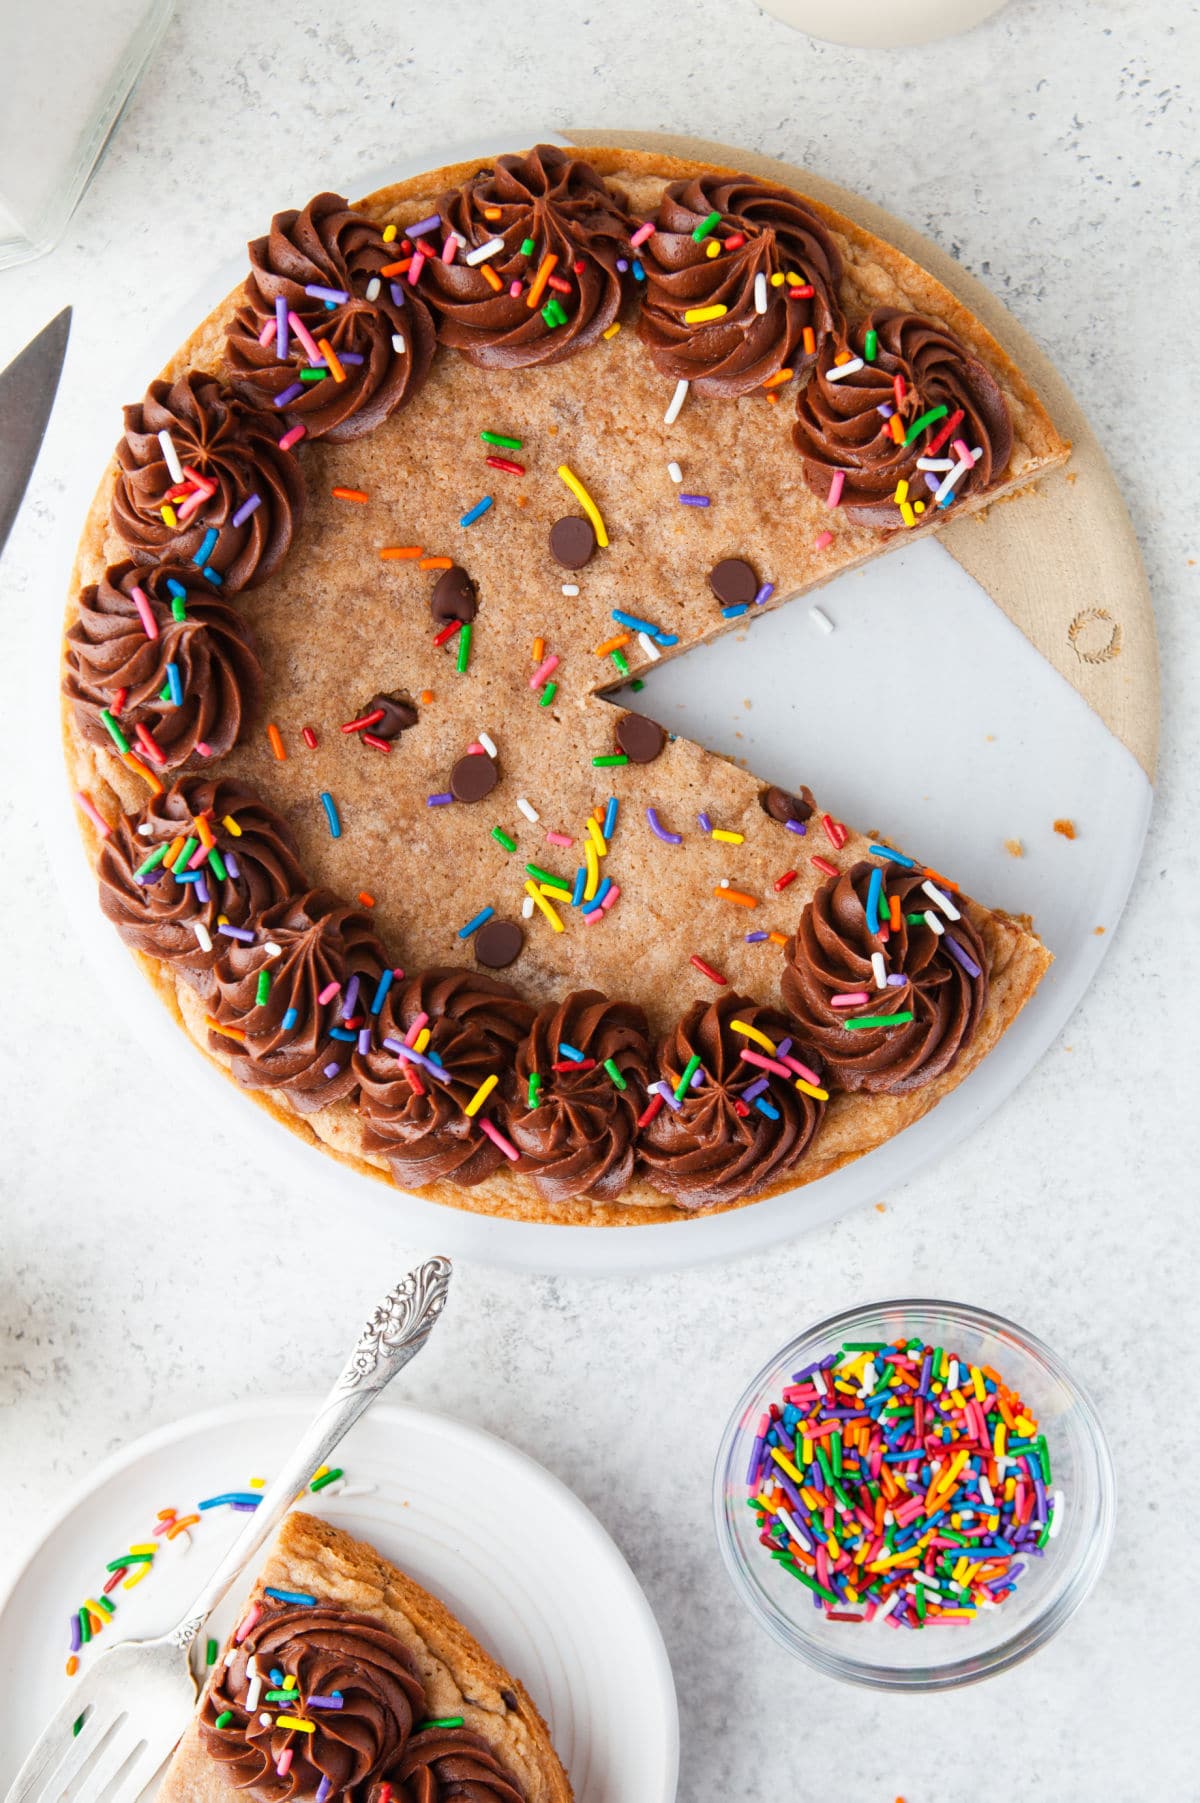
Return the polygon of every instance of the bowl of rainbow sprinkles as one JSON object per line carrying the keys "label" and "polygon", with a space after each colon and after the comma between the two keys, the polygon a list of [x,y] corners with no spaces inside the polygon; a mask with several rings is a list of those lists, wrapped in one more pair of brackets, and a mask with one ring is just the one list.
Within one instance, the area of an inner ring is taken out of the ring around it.
{"label": "bowl of rainbow sprinkles", "polygon": [[736,1591],[776,1642],[828,1675],[883,1689],[930,1690],[972,1683],[1018,1663],[1050,1639],[1082,1603],[1104,1567],[1115,1525],[1115,1477],[1107,1440],[1088,1394],[1049,1347],[1012,1321],[964,1304],[910,1298],[858,1307],[811,1326],[770,1360],[743,1391],[722,1438],[713,1480],[717,1541]]}

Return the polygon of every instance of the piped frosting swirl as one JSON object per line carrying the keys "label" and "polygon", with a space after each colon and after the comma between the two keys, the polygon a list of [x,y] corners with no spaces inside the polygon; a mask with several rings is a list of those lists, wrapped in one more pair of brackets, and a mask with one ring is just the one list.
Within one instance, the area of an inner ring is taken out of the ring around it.
{"label": "piped frosting swirl", "polygon": [[217,996],[213,1014],[217,1026],[230,1032],[209,1031],[210,1048],[227,1053],[234,1047],[233,1075],[247,1089],[282,1089],[300,1113],[307,1113],[356,1094],[358,1083],[351,1058],[388,960],[369,920],[326,890],[314,889],[268,908],[251,923],[252,943],[233,938],[214,967]]}
{"label": "piped frosting swirl", "polygon": [[[950,471],[919,471],[917,461],[936,457],[951,464],[962,462],[955,445],[980,453],[946,492],[951,496],[978,495],[1002,480],[1012,452],[1013,430],[1004,396],[993,376],[951,333],[930,318],[885,307],[854,327],[847,350],[862,366],[839,377],[836,344],[831,338],[821,348],[813,377],[798,396],[794,436],[808,487],[824,500],[829,498],[837,473],[841,471],[840,510],[854,523],[878,526],[912,525],[936,511],[934,497]],[[872,360],[867,361],[868,334],[874,334]]]}
{"label": "piped frosting swirl", "polygon": [[[354,211],[342,197],[325,191],[301,209],[275,214],[268,234],[250,243],[251,273],[226,342],[232,387],[251,406],[278,415],[282,396],[288,416],[304,424],[307,436],[340,443],[369,433],[415,395],[429,370],[435,339],[433,324],[420,292],[380,273],[397,260],[376,224]],[[333,363],[319,349],[323,340],[334,350]],[[303,373],[323,368],[320,379],[302,379]]]}
{"label": "piped frosting swirl", "polygon": [[[265,579],[281,565],[303,516],[305,489],[294,454],[280,450],[272,425],[226,390],[215,377],[193,369],[170,384],[163,379],[152,382],[142,402],[125,407],[125,433],[115,449],[118,471],[111,507],[112,525],[138,564],[200,561],[197,567],[216,576],[212,585],[229,595]],[[159,434],[165,432],[184,476],[177,480]]]}
{"label": "piped frosting swirl", "polygon": [[[643,1158],[647,1180],[681,1208],[692,1209],[730,1203],[768,1188],[793,1171],[806,1153],[823,1113],[823,1100],[796,1087],[798,1072],[769,1073],[745,1053],[779,1062],[793,1056],[819,1078],[821,1066],[807,1044],[791,1045],[795,1027],[778,1011],[730,991],[711,1003],[695,1002],[658,1047],[659,1076],[673,1094],[643,1134]],[[694,1080],[679,1100],[673,1095],[696,1057]],[[747,1101],[747,1092],[767,1078],[762,1094]],[[739,1033],[735,1022],[752,1030]]]}
{"label": "piped frosting swirl", "polygon": [[[525,1791],[504,1767],[483,1737],[464,1728],[432,1728],[413,1735],[391,1774],[391,1803],[525,1803]],[[381,1786],[369,1803],[381,1803],[385,1793]]]}
{"label": "piped frosting swirl", "polygon": [[[227,945],[216,929],[219,917],[240,928],[256,916],[308,887],[291,832],[281,817],[251,790],[235,780],[183,777],[132,816],[123,815],[101,847],[97,872],[101,907],[127,944],[170,965],[203,994],[211,991],[211,968]],[[179,845],[173,861],[189,879],[198,870],[200,880],[181,881],[158,852]],[[214,848],[207,851],[199,822],[203,821]],[[139,877],[138,873],[148,861],[153,867]]]}
{"label": "piped frosting swirl", "polygon": [[[517,1094],[508,1111],[508,1134],[522,1155],[518,1168],[528,1172],[544,1200],[555,1204],[582,1197],[607,1202],[620,1196],[632,1177],[636,1159],[636,1122],[644,1105],[651,1060],[648,1023],[642,1008],[630,1002],[614,1001],[595,990],[573,992],[560,1002],[547,1004],[538,1013],[517,1055]],[[530,1078],[537,1075],[536,1104],[530,1104]]]}
{"label": "piped frosting swirl", "polygon": [[101,715],[110,713],[132,750],[159,772],[181,766],[198,756],[216,758],[232,749],[252,723],[260,695],[262,673],[243,618],[232,606],[199,584],[197,572],[189,565],[138,566],[127,562],[108,568],[101,580],[80,592],[77,619],[67,632],[64,689],[82,735],[91,743],[112,748],[115,739]]}
{"label": "piped frosting swirl", "polygon": [[[481,1085],[493,1074],[500,1079],[488,1101],[488,1111],[510,1102],[514,1094],[513,1058],[533,1019],[534,1009],[508,984],[473,969],[448,967],[428,969],[402,987],[390,989],[373,1034],[371,1050],[354,1055],[354,1074],[360,1086],[365,1150],[384,1154],[398,1184],[414,1189],[444,1179],[466,1188],[478,1184],[504,1163],[504,1154],[464,1110]],[[422,1045],[420,1054],[411,1055],[415,1043]]]}
{"label": "piped frosting swirl", "polygon": [[[262,1803],[314,1798],[325,1780],[330,1803],[367,1803],[380,1794],[375,1787],[402,1761],[416,1725],[425,1715],[425,1690],[410,1654],[388,1630],[372,1619],[331,1605],[269,1610],[234,1649],[230,1665],[219,1667],[201,1708],[200,1743],[232,1785]],[[277,1701],[249,1711],[245,1701],[257,1673],[259,1700],[272,1688],[270,1672],[295,1679],[296,1711],[280,1710]],[[277,1724],[277,1717],[302,1710],[314,1730],[303,1734]],[[292,1752],[281,1775],[277,1769],[283,1753]],[[321,1706],[308,1707],[313,1697],[325,1700]],[[337,1708],[326,1700],[340,1696]]]}
{"label": "piped frosting swirl", "polygon": [[[882,905],[869,919],[873,865],[865,859],[823,885],[806,907],[788,951],[781,984],[784,1000],[806,1039],[819,1049],[832,1078],[842,1089],[897,1094],[919,1088],[950,1069],[974,1037],[988,994],[989,970],[986,950],[965,901],[942,892],[942,904],[929,895],[924,871],[888,867],[878,888]],[[849,1021],[909,1014],[913,1019],[889,1026],[854,1028]],[[893,894],[899,899],[899,927],[886,926]],[[867,999],[834,1006],[834,997],[863,996]],[[878,970],[884,970],[884,987],[879,986]]]}
{"label": "piped frosting swirl", "polygon": [[[630,220],[623,195],[608,187],[589,163],[555,146],[539,145],[524,156],[504,156],[437,202],[443,230],[456,232],[464,243],[453,263],[431,256],[422,273],[422,291],[437,317],[439,342],[458,350],[479,367],[517,368],[560,361],[595,341],[618,317],[627,278],[616,265],[629,256]],[[471,265],[471,254],[496,241],[498,249],[482,264]],[[547,278],[543,281],[545,260],[554,259]]]}
{"label": "piped frosting swirl", "polygon": [[[674,380],[689,380],[699,393],[732,397],[749,392],[785,367],[801,373],[811,367],[827,338],[839,343],[845,332],[838,293],[843,264],[836,243],[817,213],[801,196],[751,176],[707,174],[668,186],[659,207],[655,232],[640,250],[648,279],[638,330],[658,368]],[[721,216],[714,230],[703,230],[715,212]]]}

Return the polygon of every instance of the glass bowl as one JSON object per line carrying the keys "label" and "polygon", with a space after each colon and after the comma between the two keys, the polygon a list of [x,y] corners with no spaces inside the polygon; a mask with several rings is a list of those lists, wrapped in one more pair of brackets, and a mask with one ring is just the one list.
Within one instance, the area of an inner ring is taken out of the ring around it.
{"label": "glass bowl", "polygon": [[[1115,1475],[1106,1439],[1090,1397],[1052,1351],[1033,1335],[1002,1317],[959,1303],[906,1298],[852,1309],[817,1323],[784,1348],[760,1370],[741,1396],[723,1435],[715,1469],[713,1503],[719,1548],[735,1589],[753,1614],[780,1645],[828,1675],[866,1686],[899,1691],[931,1691],[969,1684],[1012,1667],[1041,1647],[1075,1612],[1095,1583],[1110,1549],[1115,1523]],[[888,1627],[883,1620],[859,1623],[828,1621],[811,1594],[773,1560],[759,1540],[757,1517],[747,1505],[747,1473],[760,1415],[799,1371],[849,1342],[885,1342],[914,1337],[976,1365],[990,1365],[1036,1416],[1049,1448],[1053,1491],[1061,1492],[1060,1525],[1040,1559],[1030,1559],[1011,1596],[967,1622],[934,1624],[920,1631]]]}

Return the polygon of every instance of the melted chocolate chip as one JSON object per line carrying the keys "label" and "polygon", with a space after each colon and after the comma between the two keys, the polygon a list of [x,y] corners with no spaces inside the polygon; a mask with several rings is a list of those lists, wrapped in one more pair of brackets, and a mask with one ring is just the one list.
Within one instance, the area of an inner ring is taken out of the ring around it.
{"label": "melted chocolate chip", "polygon": [[520,924],[494,917],[474,934],[472,943],[477,961],[487,968],[500,969],[512,964],[523,948],[525,935]]}
{"label": "melted chocolate chip", "polygon": [[483,800],[495,787],[498,780],[496,765],[490,757],[481,753],[469,753],[458,760],[451,771],[450,788],[457,802],[472,803]]}
{"label": "melted chocolate chip", "polygon": [[771,786],[760,795],[761,805],[771,818],[782,823],[793,821],[800,823],[807,822],[815,810],[815,801],[807,786],[802,786],[799,796],[792,794],[777,786]]}
{"label": "melted chocolate chip", "polygon": [[408,697],[400,693],[377,693],[361,711],[364,717],[382,710],[383,718],[375,722],[369,729],[374,736],[386,740],[392,740],[400,736],[403,731],[415,725],[418,719],[418,709]]}
{"label": "melted chocolate chip", "polygon": [[597,542],[593,526],[587,518],[579,516],[565,516],[557,521],[550,530],[549,543],[551,554],[560,565],[571,570],[578,570],[586,565],[595,551]]}
{"label": "melted chocolate chip", "polygon": [[758,591],[758,579],[752,566],[743,559],[729,558],[720,561],[709,571],[709,582],[715,596],[723,606],[747,604],[753,601]]}
{"label": "melted chocolate chip", "polygon": [[469,575],[461,566],[454,565],[441,574],[433,590],[430,601],[431,613],[438,624],[446,624],[453,620],[469,622],[474,620],[478,606],[474,585]]}
{"label": "melted chocolate chip", "polygon": [[662,751],[666,738],[665,730],[656,722],[641,715],[631,713],[623,716],[616,726],[616,740],[619,750],[625,753],[631,762],[638,764],[646,764],[654,760]]}

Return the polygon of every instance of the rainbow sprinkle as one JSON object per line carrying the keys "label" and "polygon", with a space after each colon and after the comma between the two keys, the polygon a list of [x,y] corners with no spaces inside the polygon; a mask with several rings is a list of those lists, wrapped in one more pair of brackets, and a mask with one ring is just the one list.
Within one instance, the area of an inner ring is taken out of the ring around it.
{"label": "rainbow sprinkle", "polygon": [[1049,1449],[1036,1421],[991,1366],[975,1366],[942,1348],[902,1339],[891,1342],[852,1342],[799,1372],[760,1418],[747,1472],[748,1502],[758,1515],[761,1541],[781,1567],[813,1593],[813,1604],[831,1620],[860,1622],[886,1618],[892,1627],[919,1629],[940,1621],[964,1622],[1010,1597],[1030,1557],[1040,1557],[1062,1519],[1062,1493],[1052,1492]]}

